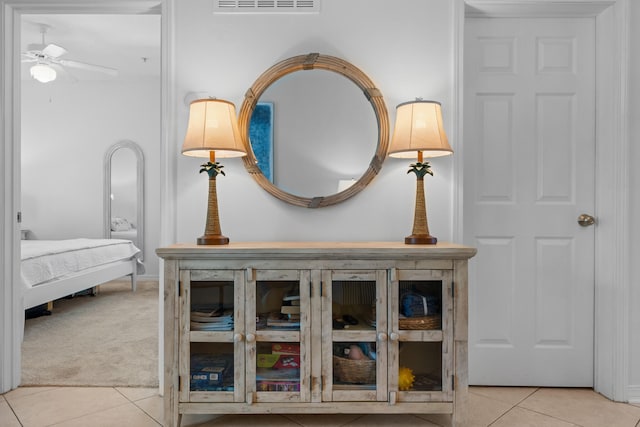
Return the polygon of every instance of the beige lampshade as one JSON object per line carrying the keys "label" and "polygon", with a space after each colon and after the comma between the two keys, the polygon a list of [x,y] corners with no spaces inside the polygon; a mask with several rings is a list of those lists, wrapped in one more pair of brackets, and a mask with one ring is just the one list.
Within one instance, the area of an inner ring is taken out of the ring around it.
{"label": "beige lampshade", "polygon": [[448,155],[453,153],[444,130],[440,102],[417,100],[403,103],[397,106],[395,127],[388,154],[393,157],[406,158],[416,158],[419,151],[423,152],[423,157],[436,157]]}
{"label": "beige lampshade", "polygon": [[210,152],[214,151],[217,158],[246,156],[238,126],[235,107],[233,103],[218,99],[200,99],[191,102],[188,126],[182,149],[182,154],[197,157],[210,157]]}

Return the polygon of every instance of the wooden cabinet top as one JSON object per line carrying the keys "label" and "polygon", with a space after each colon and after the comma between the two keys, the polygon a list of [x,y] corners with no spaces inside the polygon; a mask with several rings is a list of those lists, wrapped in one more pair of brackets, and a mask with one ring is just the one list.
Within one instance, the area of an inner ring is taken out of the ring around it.
{"label": "wooden cabinet top", "polygon": [[435,245],[407,245],[401,242],[232,242],[228,245],[210,246],[182,243],[156,249],[158,256],[164,259],[248,259],[252,258],[287,259],[356,259],[369,260],[392,259],[468,259],[476,254],[476,248],[445,242],[441,242]]}

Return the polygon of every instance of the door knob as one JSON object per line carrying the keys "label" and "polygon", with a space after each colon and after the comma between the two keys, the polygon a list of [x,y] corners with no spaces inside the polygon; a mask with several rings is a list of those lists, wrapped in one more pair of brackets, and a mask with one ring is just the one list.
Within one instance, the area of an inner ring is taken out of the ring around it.
{"label": "door knob", "polygon": [[579,225],[583,227],[587,227],[595,224],[596,223],[596,219],[592,216],[587,214],[582,214],[578,217],[577,221]]}

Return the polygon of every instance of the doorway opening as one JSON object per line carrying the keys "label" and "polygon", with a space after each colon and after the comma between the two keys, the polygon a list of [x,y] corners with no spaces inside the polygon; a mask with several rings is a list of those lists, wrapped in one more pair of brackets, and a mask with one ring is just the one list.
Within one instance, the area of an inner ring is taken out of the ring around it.
{"label": "doorway opening", "polygon": [[[145,1],[135,1],[128,4],[104,2],[100,4],[96,3],[67,5],[32,5],[19,2],[7,5],[4,11],[14,18],[5,20],[4,30],[8,46],[15,46],[15,50],[5,52],[5,64],[16,64],[5,68],[5,93],[9,94],[6,103],[10,108],[4,113],[3,124],[13,136],[12,150],[7,150],[14,166],[4,177],[12,184],[14,196],[6,199],[8,208],[12,207],[17,212],[21,210],[20,205],[33,207],[38,205],[34,200],[20,200],[21,181],[27,181],[24,177],[24,172],[29,173],[25,166],[20,174],[21,154],[30,157],[26,144],[22,154],[20,141],[30,137],[22,126],[28,119],[40,114],[42,120],[35,122],[29,130],[38,136],[33,127],[45,128],[50,125],[54,131],[47,134],[36,154],[58,164],[57,175],[76,175],[76,181],[91,181],[84,178],[86,174],[71,171],[62,160],[76,159],[78,165],[85,161],[77,161],[78,157],[90,155],[94,153],[99,156],[97,162],[90,161],[91,165],[89,175],[94,174],[98,181],[98,187],[93,189],[98,198],[102,193],[102,160],[104,153],[96,143],[100,138],[100,132],[92,132],[92,128],[100,118],[98,113],[93,121],[75,122],[75,128],[83,129],[84,135],[75,138],[84,140],[81,150],[74,150],[64,144],[56,145],[56,137],[64,123],[52,110],[55,104],[66,104],[67,108],[71,105],[81,108],[79,103],[74,104],[72,100],[80,98],[77,92],[84,90],[86,99],[91,107],[86,109],[101,112],[108,108],[100,102],[104,100],[104,87],[109,83],[105,78],[100,82],[87,76],[89,69],[75,69],[68,73],[56,69],[58,80],[55,88],[51,83],[29,82],[48,86],[48,94],[43,95],[34,89],[26,97],[29,90],[23,89],[20,67],[15,63],[21,58],[20,52],[28,50],[28,44],[36,44],[29,40],[24,40],[20,30],[26,29],[27,24],[22,21],[31,18],[61,18],[67,14],[77,17],[99,15],[103,18],[110,16],[127,17],[143,17],[156,20],[153,37],[157,40],[156,49],[160,44],[161,35],[166,31],[161,25],[162,1],[153,2]],[[13,254],[3,253],[4,265],[8,266],[6,277],[14,277],[5,281],[5,285],[14,289],[5,289],[4,293],[13,308],[3,318],[3,324],[11,327],[4,329],[12,333],[3,336],[3,358],[2,387],[6,391],[21,384],[20,377],[21,343],[24,324],[24,312],[22,308],[22,289],[14,283],[20,283],[19,263],[20,249],[20,228],[5,221],[5,236],[14,236],[6,242],[14,242],[7,247],[13,248]],[[158,52],[155,62],[156,73],[153,83],[149,83],[147,94],[154,93],[153,109],[142,110],[131,116],[130,121],[142,118],[147,121],[146,126],[153,122],[152,140],[154,165],[160,165],[157,159],[162,157],[162,142],[163,133],[161,115],[164,111],[161,107],[161,56]],[[80,51],[69,49],[70,42],[57,43],[66,50],[68,59],[95,65],[108,64],[100,60],[93,60],[83,55],[79,55]],[[65,216],[64,204],[58,202],[47,206],[45,214]],[[40,229],[28,224],[22,224],[31,228],[21,234],[31,237],[43,238]],[[61,197],[74,191],[58,184],[54,191]],[[46,43],[53,43],[52,36],[54,25],[49,25]],[[157,183],[160,173],[152,168],[147,171]],[[158,187],[156,195],[148,195],[157,204],[160,191]],[[150,229],[159,229],[159,218],[150,225]],[[98,226],[96,237],[102,237],[102,226]],[[87,206],[76,205],[81,213]],[[66,212],[70,218],[73,214],[74,208]],[[128,132],[133,132],[134,125],[129,124]],[[102,213],[98,213],[95,219],[101,221]],[[99,51],[98,44],[94,42],[94,51]],[[80,229],[88,224],[82,223],[75,229]],[[30,67],[24,67],[29,78]],[[122,76],[128,75],[121,66]],[[37,169],[32,169],[31,173],[38,175]],[[95,206],[101,210],[100,200]],[[42,174],[40,179],[45,180],[47,175]],[[146,56],[148,65],[152,58]],[[129,34],[125,30],[121,38]],[[45,102],[30,102],[34,99]],[[89,199],[84,205],[93,203]],[[125,93],[126,89],[122,88],[120,93]],[[42,45],[42,37],[37,41]],[[141,55],[139,61],[145,63]],[[127,84],[133,85],[131,78]],[[154,119],[149,119],[149,115],[154,115]],[[117,141],[109,140],[110,145]],[[53,151],[56,146],[61,149]],[[82,182],[79,185],[90,185]],[[157,318],[153,320],[157,326]],[[69,135],[63,134],[62,139]],[[8,82],[14,82],[7,87]]]}

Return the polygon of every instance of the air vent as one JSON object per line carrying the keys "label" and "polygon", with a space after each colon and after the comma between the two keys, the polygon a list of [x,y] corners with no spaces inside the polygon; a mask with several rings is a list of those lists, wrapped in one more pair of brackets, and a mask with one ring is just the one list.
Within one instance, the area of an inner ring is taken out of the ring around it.
{"label": "air vent", "polygon": [[238,14],[242,13],[249,14],[270,14],[274,13],[287,14],[317,14],[320,10],[320,0],[214,0],[214,13],[219,14]]}

